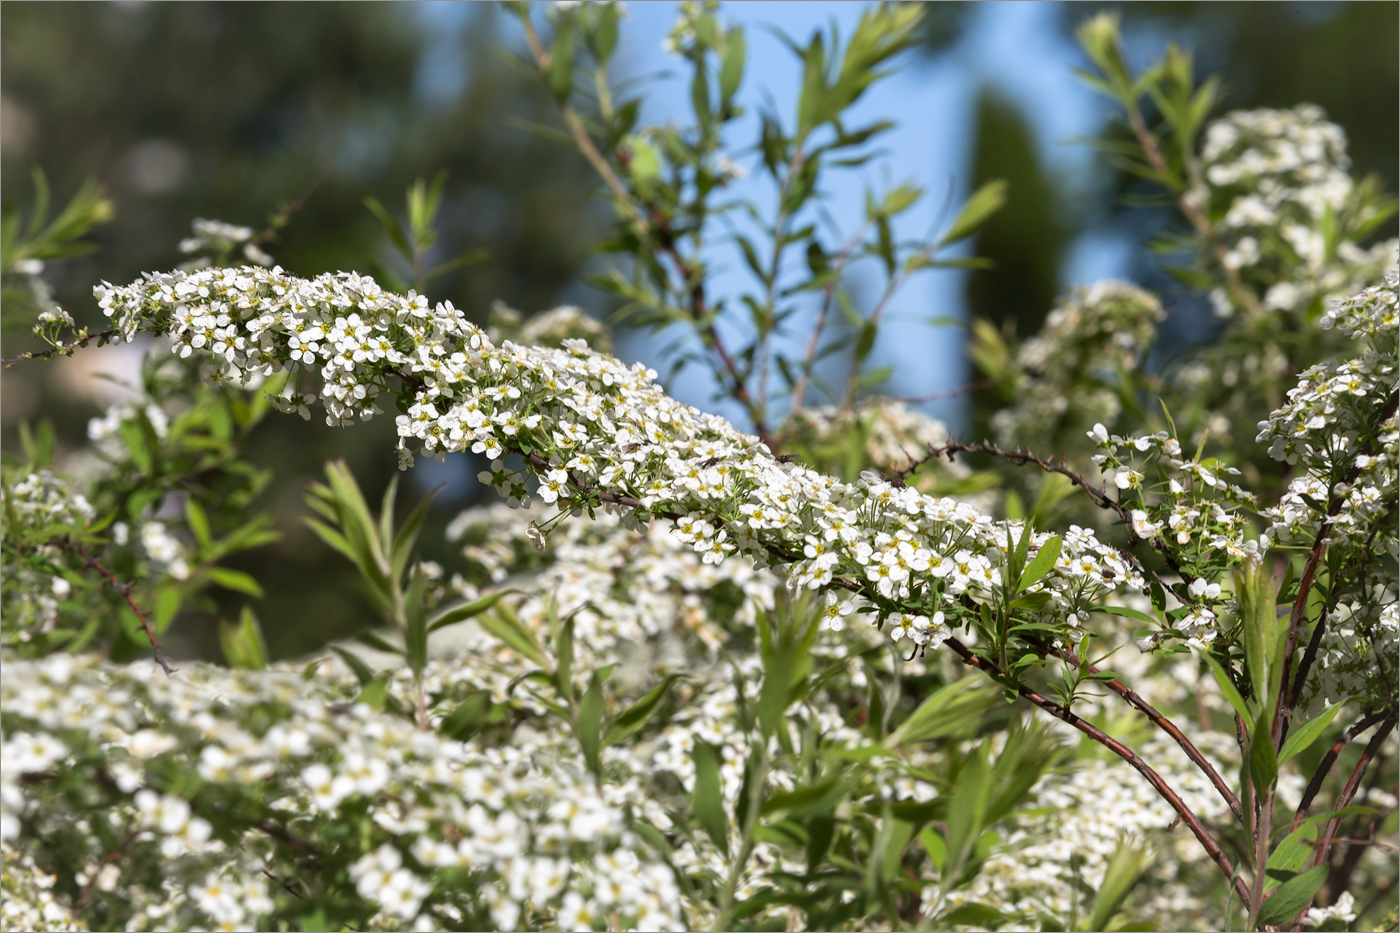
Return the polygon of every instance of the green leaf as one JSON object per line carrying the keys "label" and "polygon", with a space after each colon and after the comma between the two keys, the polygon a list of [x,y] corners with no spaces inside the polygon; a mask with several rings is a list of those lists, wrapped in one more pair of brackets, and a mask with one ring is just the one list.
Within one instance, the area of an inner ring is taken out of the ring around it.
{"label": "green leaf", "polygon": [[595,56],[600,64],[607,64],[616,46],[618,34],[618,4],[606,3],[597,5],[598,16],[596,25],[590,37]]}
{"label": "green leaf", "polygon": [[426,596],[427,579],[420,566],[411,575],[408,589],[403,596],[403,602],[405,619],[404,638],[404,656],[410,668],[415,674],[420,676],[426,667],[428,656],[428,631],[424,604]]}
{"label": "green leaf", "polygon": [[1259,714],[1250,733],[1248,766],[1250,777],[1257,795],[1261,797],[1273,786],[1278,774],[1278,761],[1270,738],[1272,711],[1266,706]]}
{"label": "green leaf", "polygon": [[186,520],[191,531],[194,535],[201,549],[206,549],[210,546],[211,540],[210,527],[204,509],[191,497],[186,503]]}
{"label": "green leaf", "polygon": [[867,358],[873,347],[877,334],[877,324],[872,320],[863,321],[855,349],[855,358],[857,365]]}
{"label": "green leaf", "polygon": [[1093,611],[1111,615],[1129,618],[1148,623],[1156,626],[1160,624],[1159,620],[1150,614],[1126,607],[1116,606],[1103,606],[1094,608]]}
{"label": "green leaf", "polygon": [[724,55],[719,78],[719,86],[722,105],[727,108],[742,82],[746,60],[746,45],[742,29],[735,26],[726,34]]}
{"label": "green leaf", "polygon": [[1120,845],[1113,854],[1093,902],[1089,923],[1083,928],[1090,931],[1108,930],[1110,921],[1117,912],[1152,860],[1150,846],[1145,842],[1135,844],[1129,843]]}
{"label": "green leaf", "polygon": [[591,676],[589,686],[579,701],[578,716],[578,738],[586,761],[590,770],[596,775],[601,773],[599,756],[600,750],[600,733],[603,710],[602,682],[596,670]]}
{"label": "green leaf", "polygon": [[433,617],[428,626],[428,632],[434,632],[441,628],[472,618],[494,607],[504,596],[521,591],[508,588],[487,595],[466,603],[453,606],[443,610]]}
{"label": "green leaf", "polygon": [[1320,715],[1291,731],[1278,755],[1278,763],[1281,765],[1297,754],[1309,747],[1321,736],[1323,732],[1345,705],[1345,703],[1338,703],[1327,709]]}
{"label": "green leaf", "polygon": [[566,101],[572,88],[574,55],[574,40],[572,23],[566,19],[560,19],[559,28],[550,49],[547,79],[550,89],[559,101]]}
{"label": "green leaf", "polygon": [[238,625],[220,619],[219,626],[220,644],[226,661],[232,669],[261,670],[267,666],[267,650],[256,616],[249,607],[243,607]]}
{"label": "green leaf", "polygon": [[533,635],[510,609],[502,604],[494,614],[483,615],[479,620],[481,627],[511,648],[541,667],[547,667],[545,654]]}
{"label": "green leaf", "polygon": [[1290,879],[1278,887],[1264,902],[1257,919],[1258,927],[1277,926],[1290,920],[1309,904],[1326,880],[1328,865],[1319,865]]}
{"label": "green leaf", "polygon": [[247,594],[256,598],[262,598],[264,592],[257,580],[248,573],[223,567],[213,566],[207,569],[207,573],[212,582],[226,589]]}
{"label": "green leaf", "polygon": [[728,830],[720,779],[719,755],[714,746],[698,741],[691,750],[696,769],[695,789],[692,795],[692,810],[696,819],[727,859],[729,853]]}
{"label": "green leaf", "polygon": [[1288,834],[1272,851],[1267,862],[1266,874],[1276,881],[1281,883],[1294,877],[1316,850],[1312,843],[1317,837],[1320,830],[1318,823],[1305,823]]}
{"label": "green leaf", "polygon": [[370,667],[358,656],[346,649],[336,646],[331,646],[331,650],[340,656],[351,669],[359,683],[362,687],[374,679],[374,675]]}
{"label": "green leaf", "polygon": [[603,739],[603,747],[609,747],[625,740],[642,728],[654,713],[675,683],[687,675],[677,673],[667,674],[663,680],[616,717],[608,724]]}
{"label": "green leaf", "polygon": [[1205,655],[1205,660],[1211,668],[1217,683],[1225,697],[1240,716],[1242,721],[1247,723],[1251,720],[1247,704],[1233,683],[1224,667],[1214,658],[1209,655]]}
{"label": "green leaf", "polygon": [[[183,602],[183,594],[177,586],[170,586],[161,590],[156,599],[154,608],[151,614],[153,627],[157,634],[162,634],[178,614]],[[140,637],[144,639],[144,633]]]}
{"label": "green leaf", "polygon": [[358,703],[362,703],[374,710],[383,710],[387,697],[387,687],[388,675],[382,675],[364,685],[356,701]]}
{"label": "green leaf", "polygon": [[[1061,551],[1063,542],[1062,538],[1057,535],[1046,541],[1026,568],[1020,579],[1020,587],[1024,589],[1032,585],[1041,579],[1053,569]],[[1029,535],[1029,524],[1025,533]]]}
{"label": "green leaf", "polygon": [[993,214],[1003,206],[1006,200],[1007,184],[1005,180],[997,179],[985,183],[972,195],[955,221],[939,242],[940,246],[951,244],[966,237],[972,233]]}
{"label": "green leaf", "polygon": [[835,806],[857,782],[858,778],[853,776],[843,777],[839,775],[811,785],[784,792],[773,793],[763,802],[761,811],[764,816],[783,811],[791,811],[789,815],[799,817],[834,812]]}
{"label": "green leaf", "polygon": [[402,256],[411,260],[413,251],[406,234],[400,222],[389,213],[378,200],[372,197],[366,197],[363,203],[375,216],[383,226]]}
{"label": "green leaf", "polygon": [[491,694],[487,691],[476,691],[471,694],[446,716],[439,727],[439,732],[456,740],[465,742],[478,732],[486,722],[492,707]]}
{"label": "green leaf", "polygon": [[974,678],[968,677],[943,687],[923,701],[913,714],[885,739],[884,746],[891,749],[904,745],[949,736],[978,719],[1001,702],[996,686]]}

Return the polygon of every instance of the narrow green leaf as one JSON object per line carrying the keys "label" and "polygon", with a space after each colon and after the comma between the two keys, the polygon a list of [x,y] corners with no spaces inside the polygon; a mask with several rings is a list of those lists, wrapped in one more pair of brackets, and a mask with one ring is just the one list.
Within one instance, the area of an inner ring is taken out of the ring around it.
{"label": "narrow green leaf", "polygon": [[331,646],[331,650],[341,657],[351,669],[359,683],[362,687],[374,679],[373,672],[365,662],[356,655],[348,650],[337,646]]}
{"label": "narrow green leaf", "polygon": [[1290,920],[1310,903],[1327,878],[1328,865],[1319,865],[1292,878],[1281,885],[1264,902],[1257,919],[1258,927],[1277,926]]}
{"label": "narrow green leaf", "polygon": [[256,616],[250,608],[244,607],[241,613],[239,623],[235,624],[223,620],[219,621],[219,635],[222,651],[229,666],[236,669],[261,670],[267,666],[267,650]]}
{"label": "narrow green leaf", "polygon": [[256,598],[262,598],[264,592],[257,580],[248,573],[223,567],[213,566],[206,570],[212,582],[226,589],[247,594]]}
{"label": "narrow green leaf", "polygon": [[601,744],[600,730],[603,711],[602,682],[597,671],[591,675],[589,686],[579,701],[578,718],[578,738],[588,767],[595,775],[602,774],[599,757]]}
{"label": "narrow green leaf", "polygon": [[1004,180],[997,179],[984,184],[974,193],[950,228],[939,241],[939,245],[947,245],[962,239],[972,233],[993,214],[1003,206],[1006,200],[1007,184]]}
{"label": "narrow green leaf", "polygon": [[186,503],[186,520],[191,531],[194,535],[201,549],[208,549],[212,539],[207,517],[202,507],[191,496]]}
{"label": "narrow green leaf", "polygon": [[741,84],[745,68],[746,58],[746,45],[742,28],[736,27],[729,30],[725,37],[725,50],[719,78],[719,86],[722,106],[728,106]]}
{"label": "narrow green leaf", "polygon": [[994,685],[968,677],[941,688],[922,702],[918,708],[892,733],[884,740],[884,747],[892,749],[904,745],[948,736],[977,720],[1000,703],[999,693]]}
{"label": "narrow green leaf", "polygon": [[1251,721],[1248,707],[1242,696],[1234,685],[1224,667],[1214,658],[1209,655],[1204,655],[1205,659],[1210,667],[1218,685],[1226,698],[1239,715],[1243,722],[1247,723]]}
{"label": "narrow green leaf", "polygon": [[449,607],[441,611],[429,622],[428,631],[433,632],[439,629],[474,617],[494,607],[498,601],[507,595],[520,592],[519,590],[508,588],[480,597],[473,601]]}
{"label": "narrow green leaf", "polygon": [[356,702],[364,704],[374,710],[383,710],[387,697],[387,687],[388,675],[382,675],[364,685]]}
{"label": "narrow green leaf", "polygon": [[517,652],[541,667],[547,667],[546,657],[534,636],[508,608],[503,605],[498,607],[495,613],[482,615],[478,620],[481,627]]}
{"label": "narrow green leaf", "polygon": [[676,682],[687,675],[677,673],[667,674],[663,680],[616,717],[608,724],[603,739],[603,747],[609,747],[625,740],[642,728],[655,712]]}
{"label": "narrow green leaf", "polygon": [[719,759],[718,753],[712,745],[698,741],[691,750],[696,769],[695,789],[692,795],[692,810],[698,822],[725,856],[729,855],[729,843],[727,821],[721,789]]}
{"label": "narrow green leaf", "polygon": [[478,691],[471,694],[447,715],[439,727],[439,732],[463,743],[476,734],[487,721],[492,705],[490,693],[486,691]]}
{"label": "narrow green leaf", "polygon": [[1291,730],[1278,756],[1278,763],[1281,765],[1300,752],[1311,746],[1319,737],[1345,705],[1345,703],[1338,703],[1327,709],[1320,715],[1299,726]]}
{"label": "narrow green leaf", "polygon": [[[1046,541],[1026,568],[1020,579],[1020,587],[1023,589],[1032,585],[1049,573],[1054,567],[1062,548],[1063,541],[1061,537],[1057,535]],[[1029,523],[1026,532],[1029,536]]]}

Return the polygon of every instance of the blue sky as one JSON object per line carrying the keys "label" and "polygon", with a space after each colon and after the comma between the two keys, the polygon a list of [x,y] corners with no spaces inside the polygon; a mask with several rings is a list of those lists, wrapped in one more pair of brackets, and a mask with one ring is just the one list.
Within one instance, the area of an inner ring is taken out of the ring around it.
{"label": "blue sky", "polygon": [[[972,109],[979,89],[988,82],[1021,105],[1033,122],[1045,161],[1071,185],[1081,183],[1092,169],[1094,153],[1072,140],[1098,131],[1109,107],[1075,79],[1070,69],[1083,63],[1076,47],[1054,26],[1061,13],[1058,2],[1008,2],[976,5],[968,33],[958,45],[936,58],[909,53],[892,76],[874,86],[857,104],[849,126],[890,118],[898,125],[883,138],[884,157],[829,183],[827,209],[843,228],[853,231],[863,217],[863,190],[911,180],[928,192],[918,206],[900,219],[899,237],[927,237],[946,209],[950,190],[955,210],[969,192]],[[890,307],[870,364],[894,367],[889,393],[912,396],[954,388],[974,378],[963,357],[961,328],[929,326],[930,317],[964,317],[962,271],[939,271],[912,278]],[[753,0],[721,5],[721,17],[744,25],[750,58],[739,101],[750,114],[733,135],[734,158],[752,168],[754,157],[741,158],[763,103],[772,102],[781,116],[794,113],[800,74],[798,59],[765,25],[803,44],[814,31],[835,23],[843,36],[849,35],[868,2],[773,2]],[[689,122],[689,96],[685,63],[665,53],[661,44],[676,20],[678,4],[670,2],[628,3],[613,64],[620,77],[647,76],[642,123]],[[452,98],[465,79],[460,40],[467,16],[458,4],[424,4],[418,11],[430,40],[419,77],[419,90],[427,102]],[[1125,253],[1110,243],[1079,243],[1066,262],[1063,284],[1112,276],[1120,271]],[[746,423],[735,402],[714,398],[714,383],[697,367],[691,367],[667,387],[682,400]],[[719,246],[707,258],[715,272],[708,287],[711,294],[733,294],[746,280],[738,255]],[[667,373],[659,351],[671,335],[631,334],[616,343],[617,354],[629,361],[641,360]],[[731,193],[752,196],[761,207],[772,209],[774,194],[761,180],[751,178],[737,184]],[[963,418],[960,400],[927,403],[924,410],[957,428]],[[510,49],[521,46],[518,28],[510,17],[498,17],[499,40]],[[602,305],[582,288],[559,297],[563,302]]]}

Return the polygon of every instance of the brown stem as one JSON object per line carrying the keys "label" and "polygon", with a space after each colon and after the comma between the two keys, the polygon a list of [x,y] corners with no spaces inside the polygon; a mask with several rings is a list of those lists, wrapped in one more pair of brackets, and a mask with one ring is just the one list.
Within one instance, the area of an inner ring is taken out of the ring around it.
{"label": "brown stem", "polygon": [[[965,444],[950,437],[942,446],[929,445],[925,457],[912,462],[897,474],[902,478],[911,474],[925,462],[945,455],[952,463],[957,453],[982,453],[1003,459],[1015,465],[1033,464],[1044,471],[1061,475],[1069,479],[1072,484],[1081,487],[1095,506],[1114,513],[1125,523],[1132,522],[1129,510],[1109,496],[1106,490],[1089,482],[1081,472],[1071,470],[1064,461],[1057,465],[1053,462],[1021,448],[1010,452],[987,440],[977,444]],[[1193,575],[1185,572],[1161,538],[1153,537],[1149,544],[1162,555],[1172,570],[1188,584],[1194,580]],[[1173,588],[1154,571],[1148,569],[1134,554],[1119,552],[1143,573],[1152,576],[1166,592],[1174,592]],[[1130,544],[1136,546],[1136,536],[1130,536]]]}
{"label": "brown stem", "polygon": [[[1397,724],[1396,714],[1392,713],[1387,715],[1380,727],[1372,737],[1352,771],[1337,801],[1335,810],[1342,810],[1349,806],[1354,798],[1367,767]],[[1343,817],[1336,816],[1328,821],[1320,836],[1320,842],[1311,860],[1314,867],[1325,863]],[[1311,906],[1313,898],[1295,917],[1290,926],[1296,926]]]}
{"label": "brown stem", "polygon": [[[1250,891],[1243,879],[1236,876],[1234,867],[1215,839],[1171,786],[1149,765],[1128,747],[1100,730],[1065,707],[1020,684],[1016,686],[1017,693],[1039,708],[1075,728],[1117,755],[1139,772],[1168,803],[1193,833],[1211,858],[1217,865],[1244,903],[1249,903]],[[944,643],[966,663],[1005,683],[1000,672],[992,662],[972,651],[955,638],[949,637]]]}
{"label": "brown stem", "polygon": [[1290,831],[1295,830],[1306,816],[1310,806],[1343,749],[1360,734],[1385,718],[1385,713],[1375,712],[1366,716],[1346,730],[1343,734],[1332,746],[1320,761],[1303,793]]}
{"label": "brown stem", "polygon": [[[1037,693],[1023,684],[1017,684],[1017,693],[1039,708],[1072,726],[1125,760],[1144,777],[1190,829],[1245,904],[1250,903],[1250,890],[1242,878],[1237,877],[1233,865],[1218,843],[1178,794],[1156,771],[1128,747],[1064,707]],[[999,682],[1008,683],[1007,679],[993,662],[970,650],[955,638],[948,638],[944,643],[967,664],[988,674]],[[580,483],[575,477],[572,482],[585,496],[639,510],[644,507],[635,497],[618,494]],[[862,582],[840,577],[832,579],[833,586],[864,594],[867,588]],[[790,563],[798,558],[772,543],[764,545],[779,561]],[[532,452],[522,456],[537,469],[550,469],[554,466],[545,458]],[[677,513],[653,511],[658,517],[679,518]]]}
{"label": "brown stem", "polygon": [[113,590],[121,594],[130,609],[137,617],[152,647],[155,661],[168,676],[176,671],[166,662],[163,651],[149,622],[132,597],[131,593],[136,583],[122,583],[116,578],[115,574],[98,560],[90,555],[84,547],[65,536],[52,542],[66,553],[82,558],[87,567],[96,571],[104,577]]}
{"label": "brown stem", "polygon": [[76,917],[81,916],[91,904],[91,899],[102,871],[107,865],[114,864],[124,853],[127,848],[141,832],[139,828],[129,832],[112,852],[108,854],[94,870],[90,879],[86,882],[78,900],[72,909],[72,913]]}
{"label": "brown stem", "polygon": [[[1327,547],[1327,534],[1330,530],[1330,520],[1339,514],[1346,496],[1333,495],[1327,504],[1327,514],[1317,524],[1317,535],[1308,554],[1308,563],[1298,584],[1298,596],[1294,601],[1294,608],[1288,618],[1288,639],[1284,647],[1284,673],[1278,687],[1278,702],[1274,706],[1273,736],[1275,749],[1281,747],[1286,728],[1285,699],[1288,713],[1295,709],[1322,642],[1322,633],[1327,624],[1327,612],[1319,616],[1296,676],[1292,677],[1294,654],[1302,628],[1303,619],[1308,613],[1308,600],[1317,571]],[[1380,411],[1377,424],[1384,423],[1394,415],[1400,395],[1392,395]],[[1354,461],[1341,482],[1350,487],[1361,473],[1361,465]],[[1357,455],[1371,454],[1372,445],[1369,437],[1357,447]]]}
{"label": "brown stem", "polygon": [[[1262,312],[1257,298],[1242,281],[1237,270],[1227,263],[1229,249],[1207,216],[1191,197],[1193,192],[1203,199],[1205,195],[1204,185],[1187,186],[1175,193],[1178,207],[1199,233],[1210,245],[1226,281],[1227,286],[1245,319],[1257,319]],[[1135,102],[1127,102],[1125,108],[1130,126],[1150,165],[1164,180],[1170,176],[1170,169],[1155,137],[1147,126],[1143,117]]]}
{"label": "brown stem", "polygon": [[[1133,690],[1118,680],[1099,681],[1122,698],[1127,704],[1140,711],[1159,728],[1175,740],[1184,753],[1207,777],[1219,793],[1237,820],[1244,823],[1244,814],[1240,802],[1229,786],[1199,750],[1175,724]],[[1090,664],[1084,664],[1073,651],[1067,648],[1057,648],[1034,639],[1026,639],[1040,650],[1058,657],[1077,668],[1096,674],[1100,673],[1099,669]]]}
{"label": "brown stem", "polygon": [[[745,407],[760,438],[768,443],[769,435],[761,417],[762,413],[739,374],[736,362],[724,345],[713,323],[707,321],[707,312],[702,281],[690,282],[696,277],[694,268],[677,250],[665,218],[658,218],[655,223],[640,209],[626,185],[596,146],[578,114],[566,101],[559,101],[560,113],[579,151],[595,170],[636,229],[638,236],[644,239],[654,235],[661,250],[671,258],[683,280],[682,289],[689,287],[692,314],[696,319],[703,335],[733,382],[729,393]],[[527,17],[522,17],[522,23],[530,50],[539,70],[547,75],[550,65],[550,56]]]}

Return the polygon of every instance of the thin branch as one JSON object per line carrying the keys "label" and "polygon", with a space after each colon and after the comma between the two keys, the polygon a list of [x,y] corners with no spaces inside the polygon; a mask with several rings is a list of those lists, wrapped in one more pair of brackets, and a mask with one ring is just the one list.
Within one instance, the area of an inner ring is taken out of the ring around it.
{"label": "thin branch", "polygon": [[308,182],[292,201],[287,203],[273,215],[266,226],[248,244],[258,246],[271,240],[279,229],[286,224],[292,215],[301,210],[307,200],[329,175],[332,170],[327,166],[317,177]]}
{"label": "thin branch", "polygon": [[[1244,814],[1240,802],[1228,785],[1213,766],[1183,732],[1176,725],[1133,690],[1116,679],[1099,682],[1122,698],[1127,704],[1140,711],[1159,728],[1173,738],[1191,761],[1203,772],[1220,794],[1237,820],[1244,823]],[[1093,674],[1100,674],[1099,669],[1092,665],[1083,663],[1072,649],[1058,648],[1034,639],[1025,639],[1031,644],[1043,651],[1058,657],[1077,668],[1081,668]]]}
{"label": "thin branch", "polygon": [[46,351],[24,353],[17,357],[0,359],[0,363],[9,368],[21,362],[42,359],[48,359],[57,356],[71,356],[76,349],[85,348],[91,341],[96,340],[103,344],[112,339],[119,336],[119,331],[115,329],[89,334],[82,332],[80,337],[71,343],[54,347]]}
{"label": "thin branch", "polygon": [[101,873],[107,866],[115,863],[140,833],[140,827],[129,832],[112,852],[108,854],[94,870],[91,876],[84,886],[78,900],[73,906],[72,911],[74,917],[80,917],[91,905],[92,896],[99,881]]}
{"label": "thin branch", "polygon": [[131,610],[137,617],[153,651],[155,661],[168,676],[176,671],[166,661],[160,644],[146,616],[137,605],[131,594],[135,586],[135,582],[123,583],[118,580],[114,573],[97,559],[91,556],[83,546],[73,542],[69,537],[65,536],[51,542],[65,552],[82,559],[86,566],[102,575],[114,591],[121,595]]}
{"label": "thin branch", "polygon": [[1319,792],[1325,780],[1343,749],[1362,733],[1384,719],[1386,714],[1381,712],[1375,712],[1364,717],[1345,731],[1322,758],[1314,772],[1301,798],[1296,812],[1291,831],[1296,829],[1306,817],[1308,809]]}
{"label": "thin branch", "polygon": [[[953,463],[957,453],[984,453],[1003,459],[1015,465],[1033,464],[1046,472],[1065,476],[1072,484],[1081,487],[1095,506],[1114,513],[1125,523],[1131,523],[1130,511],[1119,502],[1109,497],[1106,488],[1089,483],[1082,473],[1069,468],[1063,458],[1058,465],[1019,447],[1012,452],[988,441],[977,444],[965,444],[950,437],[943,445],[929,445],[923,458],[911,461],[909,465],[897,473],[901,479],[910,475],[926,462],[944,456]],[[1149,542],[1153,549],[1161,553],[1170,568],[1188,584],[1195,578],[1182,568],[1160,537],[1153,537]],[[1166,592],[1175,592],[1172,586],[1133,555],[1121,551],[1140,571],[1153,577]],[[1130,536],[1130,546],[1136,546],[1138,538]]]}
{"label": "thin branch", "polygon": [[[1318,529],[1291,613],[1283,666],[1280,697],[1288,699],[1287,710],[1296,708],[1304,685],[1320,646],[1326,615],[1320,616],[1298,669],[1296,678],[1291,679],[1293,658],[1316,571],[1326,550],[1326,537],[1331,528],[1331,520],[1339,513],[1345,497],[1335,494],[1330,497],[1326,514],[1320,521]],[[1383,423],[1395,414],[1400,397],[1392,394],[1383,408],[1379,411],[1377,424]],[[1276,711],[1273,730],[1276,749],[1282,741],[1282,703],[1278,703]],[[1355,462],[1341,481],[1349,488],[1361,473],[1359,463]],[[1369,435],[1357,449],[1358,456],[1370,454],[1373,449]]]}
{"label": "thin branch", "polygon": [[[1257,319],[1262,313],[1257,297],[1248,288],[1240,277],[1238,271],[1227,262],[1229,249],[1203,209],[1197,205],[1193,196],[1204,198],[1204,187],[1192,173],[1195,183],[1175,193],[1178,207],[1199,233],[1210,245],[1226,281],[1227,286],[1245,319]],[[1149,129],[1135,101],[1125,101],[1125,107],[1130,127],[1152,168],[1164,179],[1169,178],[1171,171],[1153,133]]]}
{"label": "thin branch", "polygon": [[[755,431],[767,444],[769,436],[761,411],[738,372],[738,367],[708,316],[703,285],[694,267],[678,251],[667,219],[657,213],[650,220],[634,200],[633,195],[597,147],[576,110],[565,101],[558,101],[560,113],[579,151],[596,171],[642,239],[654,236],[661,251],[670,257],[682,279],[681,292],[689,288],[690,310],[705,340],[714,351],[724,369],[734,381],[729,393],[745,407],[754,425]],[[521,20],[531,53],[539,70],[546,75],[550,67],[550,57],[528,17],[522,15]]]}
{"label": "thin branch", "polygon": [[[1335,810],[1343,810],[1351,804],[1359,787],[1367,767],[1397,724],[1396,714],[1392,713],[1387,715],[1381,726],[1372,737],[1352,771],[1336,803]],[[1314,867],[1325,863],[1343,817],[1339,815],[1329,820],[1320,835],[1320,842],[1310,861]],[[1291,926],[1296,926],[1311,906],[1313,898],[1295,917]]]}
{"label": "thin branch", "polygon": [[[1249,903],[1250,890],[1218,843],[1178,794],[1156,771],[1128,747],[1100,730],[1065,707],[1041,695],[1022,684],[1016,686],[1017,693],[1042,710],[1070,725],[1116,754],[1141,774],[1168,803],[1192,832],[1244,903]],[[944,643],[966,663],[990,675],[995,679],[1005,682],[1000,672],[992,662],[963,645],[955,638],[948,638]]]}

